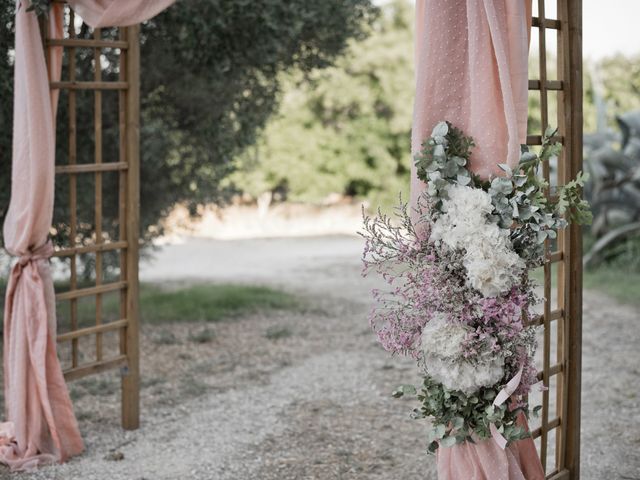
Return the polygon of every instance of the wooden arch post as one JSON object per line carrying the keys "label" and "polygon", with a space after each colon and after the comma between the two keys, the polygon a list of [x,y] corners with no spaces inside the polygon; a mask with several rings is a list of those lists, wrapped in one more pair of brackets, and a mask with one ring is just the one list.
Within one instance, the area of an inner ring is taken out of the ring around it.
{"label": "wooden arch post", "polygon": [[[582,294],[582,240],[580,226],[570,225],[553,243],[547,242],[547,261],[544,267],[544,311],[537,322],[543,326],[542,359],[539,377],[549,389],[541,394],[542,410],[538,426],[533,430],[548,480],[580,479],[580,425]],[[531,71],[529,83],[530,96],[540,101],[539,131],[531,132],[527,139],[529,145],[541,145],[541,135],[549,125],[558,127],[557,140],[563,143],[563,152],[559,159],[543,166],[543,174],[552,186],[550,196],[555,185],[562,185],[573,179],[582,168],[583,93],[582,88],[582,0],[532,0],[537,10],[532,22],[538,41],[536,46],[532,41],[531,52],[538,55],[539,71]],[[556,19],[547,14],[550,6],[556,6]],[[557,45],[557,59],[553,58],[552,45]],[[557,282],[554,292],[553,279]]]}
{"label": "wooden arch post", "polygon": [[[64,39],[50,39],[47,30],[42,28],[45,52],[49,53],[49,47],[63,47],[63,78],[59,81],[50,83],[50,88],[60,90],[60,110],[65,110],[68,135],[65,154],[57,154],[55,171],[58,195],[64,185],[69,216],[53,220],[64,232],[58,242],[54,256],[65,260],[68,267],[68,288],[56,288],[59,332],[57,337],[65,378],[69,381],[119,368],[121,376],[121,418],[124,429],[136,429],[139,425],[139,291],[138,268],[139,257],[140,163],[139,157],[140,127],[140,67],[139,26],[111,29],[105,37],[99,28],[78,38],[76,17],[72,9],[65,7],[66,34]],[[117,192],[109,192],[118,202],[113,207],[117,221],[105,228],[105,188],[113,185]],[[78,78],[77,58],[79,54],[92,58],[93,78]],[[109,78],[103,78],[103,54],[108,51],[116,60],[115,75],[112,70]],[[79,95],[93,95],[93,115],[79,111]],[[79,150],[79,130],[93,142],[93,156]],[[78,197],[80,183],[92,185],[94,194],[87,209],[87,199]],[[105,145],[104,139],[106,128],[117,130],[115,145]],[[79,268],[87,269],[87,257],[94,268],[89,280],[79,275]],[[117,259],[115,269],[108,271],[104,260],[108,254]],[[103,121],[105,105],[115,112],[110,125]],[[58,114],[58,130],[63,125]],[[58,144],[65,143],[58,134]]]}

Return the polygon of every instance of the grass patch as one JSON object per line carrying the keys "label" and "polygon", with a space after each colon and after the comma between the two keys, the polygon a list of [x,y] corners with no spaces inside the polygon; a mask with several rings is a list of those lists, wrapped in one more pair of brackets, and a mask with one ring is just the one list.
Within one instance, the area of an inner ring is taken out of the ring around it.
{"label": "grass patch", "polygon": [[141,313],[143,322],[154,324],[173,322],[216,322],[247,313],[268,310],[289,310],[299,308],[299,303],[296,298],[285,292],[262,286],[223,284],[207,284],[192,286],[173,291],[167,291],[155,285],[143,285],[140,298]]}
{"label": "grass patch", "polygon": [[[587,290],[593,290],[601,292],[611,297],[621,303],[632,306],[640,306],[640,272],[604,266],[594,269],[587,269],[583,271],[583,287]],[[543,268],[538,268],[533,271],[532,276],[541,286],[544,280]],[[556,288],[557,282],[557,277],[554,270],[552,273],[552,288]]]}
{"label": "grass patch", "polygon": [[616,270],[607,268],[601,268],[592,270],[586,270],[584,274],[584,288],[600,291],[608,295],[622,303],[635,306],[640,306],[640,272]]}
{"label": "grass patch", "polygon": [[[304,307],[296,297],[283,291],[264,286],[232,284],[199,284],[171,290],[160,284],[140,284],[140,309],[142,322],[149,324],[164,324],[174,322],[219,322],[246,314],[261,311],[286,310],[296,310]],[[92,297],[87,301],[81,301],[77,304],[79,328],[95,325],[95,303]],[[107,294],[102,297],[102,310],[104,321],[110,321],[120,318],[119,296],[115,294]],[[58,302],[58,319],[61,331],[67,331],[69,318],[69,301]],[[194,341],[203,343],[212,339],[212,334],[206,334]],[[0,307],[4,302],[4,282],[0,281]],[[56,284],[56,291],[68,291],[68,284]],[[176,342],[167,338],[159,340],[170,344]]]}

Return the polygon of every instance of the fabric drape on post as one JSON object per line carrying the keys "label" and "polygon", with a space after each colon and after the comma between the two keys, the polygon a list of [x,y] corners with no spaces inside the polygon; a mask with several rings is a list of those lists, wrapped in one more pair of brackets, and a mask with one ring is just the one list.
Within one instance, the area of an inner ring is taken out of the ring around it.
{"label": "fabric drape on post", "polygon": [[[4,225],[5,247],[10,254],[20,258],[12,269],[7,288],[4,316],[4,387],[7,422],[0,424],[0,461],[14,470],[30,469],[42,464],[63,461],[82,452],[84,448],[56,351],[55,298],[48,260],[54,250],[48,238],[53,215],[55,160],[55,120],[58,92],[49,88],[49,82],[60,79],[62,47],[52,47],[48,66],[45,58],[38,20],[34,12],[26,12],[26,2],[16,0],[16,19],[14,115],[11,200]],[[174,0],[69,0],[71,4],[92,27],[134,25],[150,18],[172,4]],[[52,38],[63,38],[63,5],[54,3],[49,14],[49,29]]]}
{"label": "fabric drape on post", "polygon": [[[469,167],[484,178],[501,173],[497,163],[517,164],[520,154],[520,145],[526,142],[528,87],[528,50],[531,9],[530,0],[416,0],[415,62],[416,88],[412,134],[412,153],[417,153],[437,122],[446,119],[475,139],[475,143]],[[414,202],[424,189],[424,184],[418,180],[412,166],[412,198]]]}
{"label": "fabric drape on post", "polygon": [[[437,122],[447,120],[474,138],[476,143],[470,161],[470,169],[485,178],[500,174],[499,163],[517,165],[520,155],[520,145],[526,141],[528,86],[528,49],[531,20],[531,0],[416,0],[416,36],[415,43],[416,89],[412,135],[412,153],[416,155]],[[492,438],[473,444],[468,442],[447,448],[439,447],[437,457],[439,480],[543,480],[545,476],[532,439],[515,442],[503,450]],[[415,207],[426,186],[417,178],[412,164],[411,204]]]}

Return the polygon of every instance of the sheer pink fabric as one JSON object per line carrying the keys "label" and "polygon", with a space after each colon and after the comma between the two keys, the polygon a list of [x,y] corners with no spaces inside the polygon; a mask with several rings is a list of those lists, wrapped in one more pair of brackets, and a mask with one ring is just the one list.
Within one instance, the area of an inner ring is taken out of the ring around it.
{"label": "sheer pink fabric", "polygon": [[[438,448],[437,453],[437,468],[439,480],[544,480],[545,476],[533,440],[527,439],[512,443],[503,450],[493,439],[478,441],[474,444],[468,442],[447,448]],[[526,426],[526,420],[521,416],[520,424]]]}
{"label": "sheer pink fabric", "polygon": [[[506,163],[514,167],[519,160],[520,146],[526,139],[527,107],[528,49],[531,8],[530,0],[416,0],[416,92],[412,136],[412,153],[418,153],[422,144],[438,121],[448,120],[475,138],[476,144],[470,162],[470,169],[485,178],[500,174],[497,163]],[[533,441],[529,439],[516,442],[503,450],[491,439],[474,444],[467,443],[448,448],[439,448],[437,458],[439,480],[543,480],[544,474]],[[424,184],[418,179],[412,165],[411,202],[414,207],[424,189]]]}
{"label": "sheer pink fabric", "polygon": [[[527,115],[528,35],[530,23],[530,0],[416,0],[416,36],[415,41],[416,91],[412,135],[412,153],[418,153],[422,144],[438,121],[447,120],[464,130],[466,134],[474,137],[476,144],[470,162],[472,170],[485,178],[500,173],[497,163],[518,164],[521,143],[525,143]],[[412,199],[414,203],[424,189],[424,184],[418,180],[412,167]]]}
{"label": "sheer pink fabric", "polygon": [[[59,47],[52,48],[50,64],[46,64],[36,13],[26,11],[26,4],[18,0],[16,6],[16,31],[12,187],[10,205],[4,225],[5,246],[9,253],[20,258],[12,269],[7,288],[4,318],[4,385],[7,422],[0,424],[0,461],[14,470],[29,469],[41,464],[63,461],[82,452],[84,448],[56,352],[56,333],[55,300],[48,260],[53,251],[47,237],[52,220],[54,192],[55,117],[58,93],[49,89],[49,79],[59,79],[62,51]],[[71,0],[70,4],[87,16],[86,21],[93,26],[132,25],[148,19],[170,5],[175,0]],[[53,4],[49,19],[51,33],[54,38],[62,36],[62,4]]]}

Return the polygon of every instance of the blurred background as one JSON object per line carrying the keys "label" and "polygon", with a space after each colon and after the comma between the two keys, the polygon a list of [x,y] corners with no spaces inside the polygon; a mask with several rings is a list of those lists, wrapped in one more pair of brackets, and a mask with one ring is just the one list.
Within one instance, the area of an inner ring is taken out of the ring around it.
{"label": "blurred background", "polygon": [[[371,478],[424,478],[430,474],[418,441],[408,447],[405,438],[421,438],[421,426],[406,419],[411,406],[393,403],[387,396],[403,376],[411,381],[414,365],[389,359],[375,345],[366,321],[371,283],[359,278],[361,211],[388,210],[408,191],[413,90],[413,2],[406,0],[260,0],[183,0],[142,26],[141,234],[145,242],[141,272],[143,412],[153,412],[140,433],[119,430],[116,375],[88,378],[70,385],[83,432],[93,450],[61,473],[66,478],[80,478],[115,452],[137,460],[138,473],[208,478]],[[640,299],[640,49],[636,27],[640,4],[636,0],[584,1],[584,169],[592,175],[584,191],[594,210],[594,224],[585,228],[585,411],[600,412],[615,394],[617,418],[637,417],[638,397],[624,389],[640,375],[632,364]],[[608,478],[615,467],[621,478],[638,478],[638,432],[590,413],[584,429],[590,443],[582,459],[590,467],[584,478]],[[14,0],[0,0],[0,223],[6,212],[10,192]],[[215,424],[215,432],[199,432],[219,453],[209,464],[188,451],[176,467],[148,449],[157,438],[171,437],[172,427],[188,417],[194,430]],[[94,186],[92,175],[78,180],[78,243],[92,243]],[[117,93],[103,92],[104,161],[118,161]],[[59,245],[69,240],[67,176],[58,183],[52,236]],[[114,236],[117,229],[117,175],[103,174],[104,236]],[[68,153],[67,100],[63,92],[59,106],[57,157],[62,164]],[[93,125],[78,123],[78,162],[93,162]],[[93,52],[77,51],[77,79],[93,78]],[[78,118],[93,118],[94,95],[78,91]],[[101,58],[104,80],[117,78],[115,55],[107,51]],[[539,103],[530,97],[529,132],[540,134]],[[105,295],[102,307],[107,319],[118,316],[118,300]],[[68,265],[56,263],[57,289],[67,289]],[[0,255],[2,304],[10,260],[4,251]],[[81,261],[86,285],[92,282],[94,259],[88,254]],[[599,456],[613,436],[625,445],[602,460]],[[87,326],[94,320],[95,304],[77,306]],[[118,258],[103,254],[112,275],[117,275]],[[79,38],[92,35],[86,25],[76,24]],[[606,362],[618,372],[612,380],[601,367]],[[62,332],[68,315],[61,310],[58,317]],[[537,64],[530,64],[531,78],[536,78]],[[609,382],[609,392],[601,392],[602,381]],[[267,400],[248,404],[249,396]],[[551,1],[546,16],[555,15]],[[552,47],[548,61],[556,64]]]}

